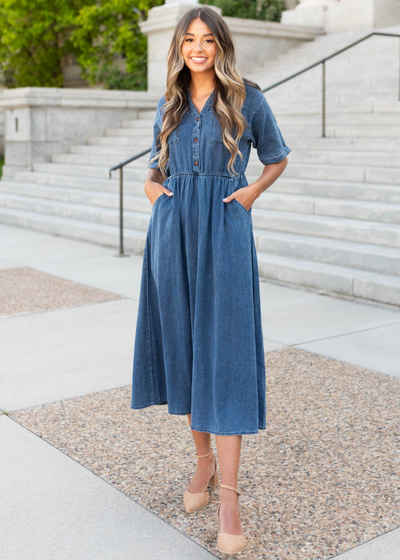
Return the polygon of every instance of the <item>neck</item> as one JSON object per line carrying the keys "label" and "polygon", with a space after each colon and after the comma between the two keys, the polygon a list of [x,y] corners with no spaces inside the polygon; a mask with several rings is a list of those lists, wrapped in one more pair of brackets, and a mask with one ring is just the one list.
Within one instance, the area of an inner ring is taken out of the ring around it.
{"label": "neck", "polygon": [[192,73],[190,82],[189,87],[192,97],[201,98],[210,95],[216,86],[215,73],[212,75],[201,75]]}

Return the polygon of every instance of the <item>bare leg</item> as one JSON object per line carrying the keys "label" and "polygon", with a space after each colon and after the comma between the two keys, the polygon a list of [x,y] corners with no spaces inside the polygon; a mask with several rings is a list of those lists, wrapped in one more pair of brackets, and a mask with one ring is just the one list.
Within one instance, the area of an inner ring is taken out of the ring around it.
{"label": "bare leg", "polygon": [[[214,472],[214,455],[212,453],[207,457],[197,459],[197,465],[195,474],[192,480],[186,489],[191,493],[205,492],[209,481]],[[203,455],[207,453],[211,450],[211,438],[209,433],[194,431],[196,430],[191,430],[196,447],[197,453],[199,455]],[[191,414],[188,415],[189,426],[191,426]]]}
{"label": "bare leg", "polygon": [[[220,473],[220,482],[237,488],[238,475],[242,436],[240,435],[224,436],[216,435]],[[220,488],[220,532],[240,535],[244,535],[239,516],[239,497],[237,493],[229,489]]]}

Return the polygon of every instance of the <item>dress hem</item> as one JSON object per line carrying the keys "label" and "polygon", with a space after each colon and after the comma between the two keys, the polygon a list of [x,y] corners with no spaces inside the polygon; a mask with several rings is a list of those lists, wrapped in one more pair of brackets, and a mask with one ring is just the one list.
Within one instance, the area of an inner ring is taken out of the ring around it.
{"label": "dress hem", "polygon": [[215,435],[245,435],[258,434],[260,430],[264,430],[267,428],[265,427],[261,427],[257,429],[259,430],[251,431],[221,432],[210,430],[204,430],[196,428],[192,426],[190,428],[196,431],[208,433]]}
{"label": "dress hem", "polygon": [[[246,435],[257,434],[261,430],[265,430],[267,426],[262,426],[258,428],[259,429],[254,431],[226,432],[222,432],[210,430],[201,429],[190,426],[190,428],[196,431],[208,433],[215,435]],[[141,407],[131,405],[130,408],[136,410],[147,408],[151,406],[160,405],[166,405],[168,404],[166,400],[155,402],[145,405]],[[191,414],[191,412],[172,412],[168,410],[168,413],[174,415],[182,415],[180,416]]]}

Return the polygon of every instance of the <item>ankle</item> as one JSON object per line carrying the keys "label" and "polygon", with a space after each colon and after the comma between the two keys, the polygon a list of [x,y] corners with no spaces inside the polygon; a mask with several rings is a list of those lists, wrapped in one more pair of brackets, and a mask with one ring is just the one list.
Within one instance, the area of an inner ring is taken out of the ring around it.
{"label": "ankle", "polygon": [[228,489],[226,489],[222,487],[221,489],[220,487],[220,501],[227,505],[237,505],[239,502],[239,497],[237,493]]}
{"label": "ankle", "polygon": [[211,454],[205,457],[197,457],[197,460],[200,465],[204,464],[204,465],[208,463],[213,463],[214,461],[214,456],[215,455]]}

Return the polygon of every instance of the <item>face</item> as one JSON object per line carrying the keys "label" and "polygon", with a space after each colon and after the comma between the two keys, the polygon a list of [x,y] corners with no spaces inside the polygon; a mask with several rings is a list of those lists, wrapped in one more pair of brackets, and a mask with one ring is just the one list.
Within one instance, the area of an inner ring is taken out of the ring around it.
{"label": "face", "polygon": [[214,70],[214,62],[217,50],[217,45],[207,25],[199,18],[195,18],[191,23],[184,38],[182,45],[182,54],[186,64],[191,72],[202,72]]}

